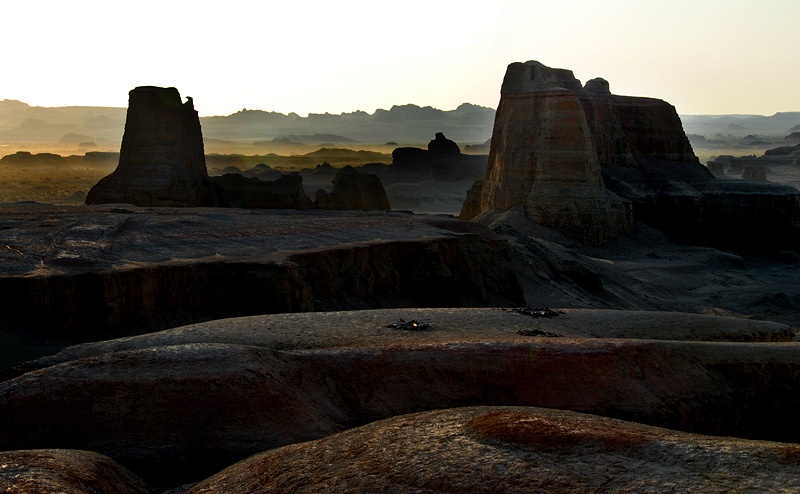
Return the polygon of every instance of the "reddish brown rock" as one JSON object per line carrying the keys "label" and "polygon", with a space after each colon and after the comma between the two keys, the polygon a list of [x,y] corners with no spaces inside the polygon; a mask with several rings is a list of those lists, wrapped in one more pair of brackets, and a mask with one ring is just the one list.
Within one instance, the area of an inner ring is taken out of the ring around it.
{"label": "reddish brown rock", "polygon": [[311,442],[293,445],[255,455],[224,470],[193,487],[187,494],[227,494],[300,492],[473,493],[553,493],[580,492],[637,493],[689,492],[696,493],[738,492],[791,492],[800,489],[800,447],[790,444],[701,436],[565,411],[523,407],[477,407],[434,411],[391,418]]}
{"label": "reddish brown rock", "polygon": [[106,456],[88,451],[54,449],[56,450],[25,450],[0,452],[0,491],[9,493],[28,494],[147,494],[152,492],[151,488],[141,479]]}
{"label": "reddish brown rock", "polygon": [[465,220],[471,220],[481,212],[481,197],[484,181],[482,180],[476,180],[466,194],[466,197],[459,215],[459,218]]}
{"label": "reddish brown rock", "polygon": [[481,202],[481,210],[507,210],[522,203],[529,218],[537,223],[557,229],[588,244],[604,244],[617,236],[631,233],[633,226],[633,218],[630,206],[605,188],[602,177],[590,126],[577,92],[583,90],[570,71],[546,67],[536,62],[510,64],[503,83]]}
{"label": "reddish brown rock", "polygon": [[141,206],[225,206],[227,202],[221,189],[210,180],[206,167],[202,135],[198,115],[190,98],[183,104],[176,88],[136,87],[129,94],[129,105],[118,167],[112,174],[99,181],[89,192],[86,199],[86,204],[126,203]]}

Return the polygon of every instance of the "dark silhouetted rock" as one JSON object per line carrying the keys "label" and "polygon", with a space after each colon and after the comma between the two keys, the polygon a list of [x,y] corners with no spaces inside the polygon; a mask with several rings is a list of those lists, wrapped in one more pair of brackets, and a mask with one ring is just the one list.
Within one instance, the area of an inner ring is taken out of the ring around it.
{"label": "dark silhouetted rock", "polygon": [[593,93],[604,94],[611,94],[610,90],[610,86],[607,80],[600,78],[595,78],[586,82],[584,88],[588,91]]}
{"label": "dark silhouetted rock", "polygon": [[4,156],[0,159],[0,166],[25,167],[36,167],[49,166],[58,167],[65,164],[63,157],[59,155],[50,153],[44,153],[32,154],[26,151],[19,151],[13,154]]}
{"label": "dark silhouetted rock", "polygon": [[302,178],[298,172],[283,175],[272,181],[264,181],[254,177],[248,178],[243,176],[239,173],[231,173],[210,179],[221,187],[231,207],[241,208],[282,209],[310,209],[313,205],[312,201],[306,196],[302,184]]}
{"label": "dark silhouetted rock", "polygon": [[725,163],[717,160],[713,161],[709,161],[707,164],[707,167],[712,173],[715,177],[720,178],[725,178]]}
{"label": "dark silhouetted rock", "polygon": [[49,449],[47,450],[24,450],[0,452],[0,491],[10,493],[29,494],[54,494],[58,493],[81,494],[148,494],[153,491],[144,481],[106,456],[88,451],[61,449]]}
{"label": "dark silhouetted rock", "polygon": [[362,210],[374,209],[387,210],[391,208],[385,191],[377,175],[358,172],[352,166],[346,166],[338,171],[332,180],[333,188],[329,194],[322,190],[318,191],[316,195],[316,207],[323,209],[330,209],[341,210],[345,209]]}
{"label": "dark silhouetted rock", "polygon": [[87,204],[126,203],[142,206],[225,206],[226,202],[222,191],[210,179],[207,172],[200,123],[191,99],[183,104],[176,88],[147,87],[134,88],[129,94],[129,105],[118,167],[113,173],[99,181],[89,192],[86,200]]}
{"label": "dark silhouetted rock", "polygon": [[456,156],[461,154],[460,148],[458,146],[455,142],[446,138],[443,133],[437,132],[435,135],[435,139],[430,141],[428,145],[428,152],[433,155],[438,157],[443,156]]}

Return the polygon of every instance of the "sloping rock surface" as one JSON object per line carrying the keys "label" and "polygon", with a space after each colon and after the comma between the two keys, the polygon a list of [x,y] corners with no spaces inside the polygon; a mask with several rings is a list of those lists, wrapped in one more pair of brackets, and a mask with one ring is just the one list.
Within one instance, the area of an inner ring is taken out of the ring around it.
{"label": "sloping rock surface", "polygon": [[99,181],[89,192],[86,199],[86,204],[126,203],[141,206],[223,206],[227,204],[221,189],[212,182],[207,174],[202,135],[198,115],[190,98],[183,104],[177,89],[145,86],[136,88],[129,93],[129,105],[118,167],[112,174]]}
{"label": "sloping rock surface", "polygon": [[150,487],[141,479],[106,456],[88,451],[68,450],[25,450],[0,452],[0,491],[9,493],[24,494],[147,494],[152,492]]}
{"label": "sloping rock surface", "polygon": [[800,489],[800,449],[797,445],[699,436],[571,412],[527,407],[477,407],[434,411],[391,418],[312,442],[288,446],[259,454],[226,469],[193,487],[188,494],[299,492],[378,492],[397,493],[496,492],[543,493],[566,492],[648,493],[679,492],[708,493],[725,492],[793,492]]}
{"label": "sloping rock surface", "polygon": [[[322,437],[372,421],[407,413],[468,405],[531,405],[574,410],[695,432],[789,441],[800,439],[794,416],[800,411],[800,389],[794,376],[800,367],[797,343],[718,343],[617,339],[571,338],[569,334],[650,334],[645,324],[659,315],[598,313],[594,324],[590,313],[572,312],[549,319],[499,311],[450,311],[438,316],[433,312],[408,310],[405,321],[427,318],[427,327],[410,328],[399,323],[401,310],[387,312],[345,313],[300,314],[217,322],[67,351],[61,362],[0,383],[0,449],[68,447],[103,452],[150,479],[194,480],[248,455],[274,447]],[[726,324],[699,316],[668,319],[651,331],[664,330],[669,337],[716,335]],[[786,326],[749,322],[730,334],[741,335],[785,335]]]}

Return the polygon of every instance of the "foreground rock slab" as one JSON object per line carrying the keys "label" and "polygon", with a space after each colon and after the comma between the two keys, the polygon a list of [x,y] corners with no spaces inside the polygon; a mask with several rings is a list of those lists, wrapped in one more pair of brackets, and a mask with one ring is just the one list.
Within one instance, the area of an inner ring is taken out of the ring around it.
{"label": "foreground rock slab", "polygon": [[189,494],[296,492],[380,492],[395,493],[494,492],[606,492],[610,493],[717,492],[794,492],[800,489],[800,449],[797,445],[699,436],[565,411],[523,407],[480,407],[434,411],[392,418],[315,441],[288,446],[256,455],[228,468],[190,489]]}
{"label": "foreground rock slab", "polygon": [[172,327],[190,322],[241,315],[318,310],[410,306],[497,306],[524,305],[524,298],[515,273],[507,263],[510,253],[507,243],[487,227],[450,218],[404,214],[333,211],[252,210],[204,208],[140,208],[129,206],[62,207],[31,204],[0,205],[0,289],[6,295],[0,303],[5,321],[29,331],[58,336],[100,337]]}
{"label": "foreground rock slab", "polygon": [[[649,334],[647,329],[626,328],[624,314],[616,319],[608,314],[593,328],[589,314],[575,311],[544,320],[506,311],[481,313],[453,311],[452,327],[431,312],[407,310],[405,321],[427,322],[432,328],[420,331],[385,327],[400,320],[401,310],[355,314],[350,325],[346,313],[295,314],[276,316],[264,325],[255,318],[213,322],[207,330],[200,325],[114,342],[93,344],[67,351],[61,362],[0,383],[0,449],[69,447],[105,453],[155,483],[193,481],[249,455],[283,445],[321,438],[365,423],[407,413],[469,405],[528,405],[572,410],[694,432],[786,441],[800,441],[800,429],[793,418],[800,412],[800,345],[796,343],[748,343],[571,337],[567,334]],[[725,319],[697,316],[693,320],[667,319],[661,330],[674,325],[671,335],[717,335]],[[782,335],[786,326],[748,322],[730,335]],[[630,318],[645,326],[658,318],[632,313]],[[564,333],[563,337],[537,336],[535,331]],[[470,320],[497,323],[469,326]],[[717,328],[702,329],[704,319]]]}
{"label": "foreground rock slab", "polygon": [[106,456],[88,451],[70,450],[21,450],[0,452],[0,491],[8,493],[24,494],[148,494],[152,492],[150,487],[141,479]]}

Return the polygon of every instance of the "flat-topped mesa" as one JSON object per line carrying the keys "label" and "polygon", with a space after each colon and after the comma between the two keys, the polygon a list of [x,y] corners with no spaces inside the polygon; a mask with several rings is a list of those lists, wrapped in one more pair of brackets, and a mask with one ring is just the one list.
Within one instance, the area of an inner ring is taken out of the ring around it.
{"label": "flat-topped mesa", "polygon": [[633,228],[633,217],[630,205],[605,188],[590,126],[578,93],[584,90],[569,70],[549,68],[537,62],[510,64],[502,86],[500,103],[497,111],[488,165],[481,200],[481,210],[507,210],[520,204],[524,205],[527,216],[537,223],[554,228],[587,244],[599,245],[631,232]]}
{"label": "flat-topped mesa", "polygon": [[221,189],[210,180],[206,167],[202,134],[198,115],[190,98],[183,104],[178,89],[146,86],[133,89],[129,94],[129,104],[118,166],[116,170],[93,187],[87,195],[86,204],[126,203],[142,206],[225,206],[227,202]]}
{"label": "flat-topped mesa", "polygon": [[[521,204],[532,221],[558,230],[587,244],[601,244],[632,231],[635,219],[657,227],[676,239],[690,243],[749,249],[796,248],[800,243],[800,192],[790,187],[740,181],[736,182],[717,180],[708,169],[700,164],[692,149],[675,108],[665,101],[652,98],[613,95],[606,80],[596,77],[582,86],[569,70],[549,68],[536,61],[509,64],[501,91],[486,174],[480,200],[480,211],[504,211]],[[469,211],[462,211],[462,218],[467,218],[475,209],[473,193]]]}

